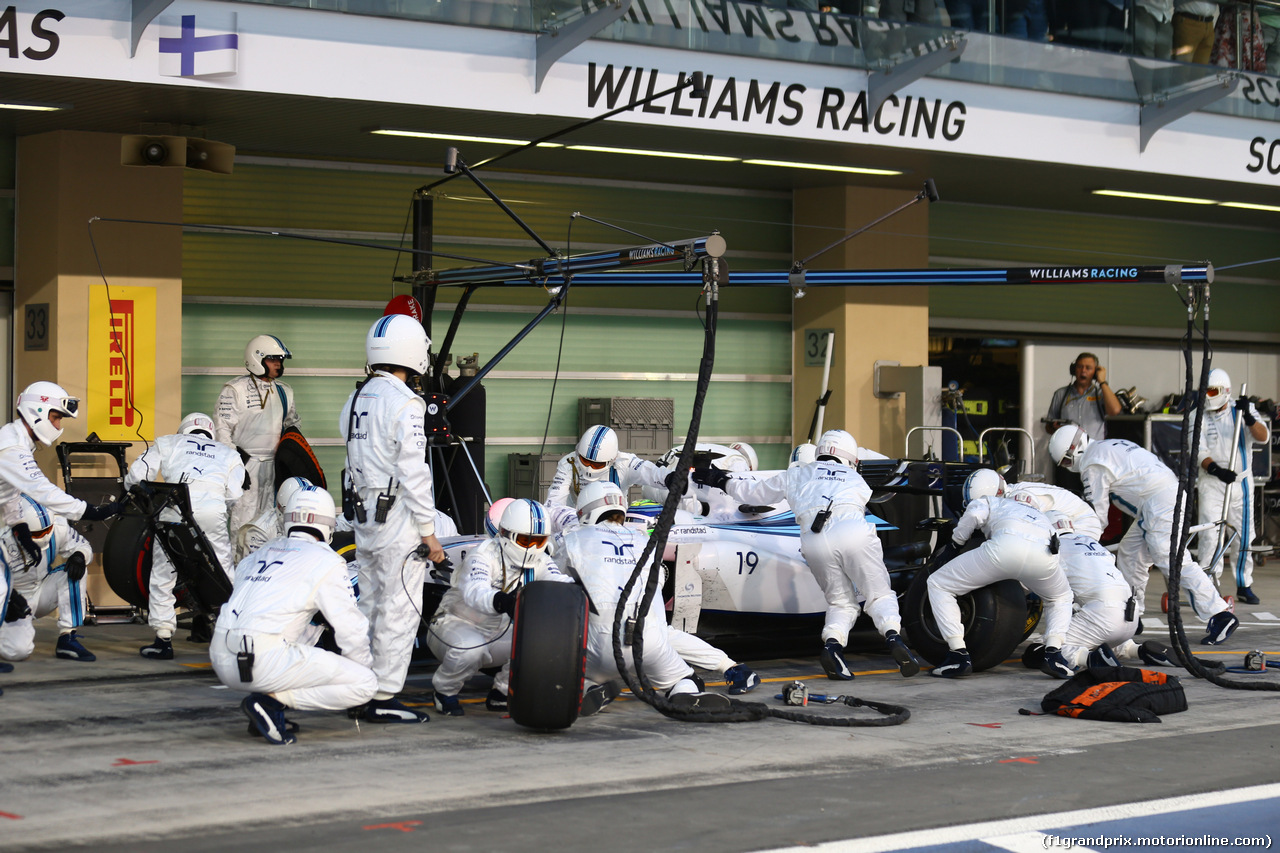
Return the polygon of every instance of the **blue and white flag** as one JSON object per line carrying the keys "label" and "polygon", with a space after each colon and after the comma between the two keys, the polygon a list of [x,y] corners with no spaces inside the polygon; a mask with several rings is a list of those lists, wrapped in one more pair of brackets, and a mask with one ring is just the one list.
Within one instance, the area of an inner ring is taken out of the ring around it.
{"label": "blue and white flag", "polygon": [[162,16],[160,24],[159,53],[159,73],[163,76],[196,77],[218,77],[235,75],[237,71],[238,43],[235,12],[212,15],[206,12],[201,14],[199,26],[194,14]]}

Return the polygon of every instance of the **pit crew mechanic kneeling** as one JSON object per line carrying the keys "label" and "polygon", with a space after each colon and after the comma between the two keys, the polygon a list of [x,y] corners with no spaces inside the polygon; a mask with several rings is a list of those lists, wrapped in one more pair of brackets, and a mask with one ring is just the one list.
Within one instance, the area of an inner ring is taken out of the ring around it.
{"label": "pit crew mechanic kneeling", "polygon": [[[11,528],[0,533],[0,556],[4,576],[10,579],[12,586],[0,631],[0,658],[9,661],[25,660],[34,652],[35,620],[57,609],[59,634],[55,649],[55,657],[91,663],[97,658],[81,644],[74,630],[82,624],[86,609],[85,570],[93,555],[90,545],[63,517],[52,513],[28,495],[19,496],[21,522],[29,532],[31,541],[39,551],[35,560]],[[5,602],[0,590],[0,606]],[[12,668],[5,664],[4,671]]]}
{"label": "pit crew mechanic kneeling", "polygon": [[484,667],[502,667],[486,699],[486,708],[492,711],[506,711],[510,662],[512,653],[512,623],[517,595],[524,583],[536,580],[571,582],[551,560],[546,550],[552,528],[544,507],[533,500],[511,500],[501,515],[497,535],[484,541],[468,555],[463,570],[453,572],[451,586],[444,594],[427,634],[427,645],[440,662],[432,677],[435,709],[446,716],[463,716],[458,694],[466,681]]}
{"label": "pit crew mechanic kneeling", "polygon": [[[228,529],[229,507],[242,497],[246,470],[236,450],[213,439],[214,423],[208,415],[194,411],[183,418],[177,434],[158,437],[145,453],[133,461],[125,477],[125,485],[130,488],[146,480],[161,478],[168,483],[186,483],[193,519],[207,539],[222,570],[232,580],[235,566]],[[155,548],[149,587],[148,622],[157,635],[153,643],[140,649],[141,657],[168,661],[173,658],[172,637],[176,624],[174,585],[176,581],[175,568],[162,548]],[[176,510],[166,510],[176,520]]]}
{"label": "pit crew mechanic kneeling", "polygon": [[847,680],[855,677],[841,654],[858,613],[856,592],[861,590],[866,600],[865,608],[885,640],[904,677],[917,674],[921,666],[900,635],[901,621],[896,597],[891,587],[881,544],[874,526],[865,520],[865,507],[873,492],[855,468],[859,448],[851,435],[843,430],[829,430],[821,436],[816,448],[816,461],[793,467],[765,479],[742,480],[715,469],[695,469],[690,477],[696,482],[721,489],[744,504],[767,505],[786,499],[799,522],[802,553],[828,603],[820,661],[829,678]]}
{"label": "pit crew mechanic kneeling", "polygon": [[[1094,508],[1100,522],[1105,523],[1111,500],[1135,520],[1121,540],[1117,554],[1117,565],[1132,589],[1141,615],[1151,564],[1155,565],[1167,579],[1170,568],[1170,544],[1175,523],[1174,510],[1179,478],[1156,455],[1129,441],[1117,439],[1092,441],[1082,429],[1068,425],[1055,432],[1050,440],[1049,455],[1054,462],[1080,474],[1084,485],[1084,497]],[[1208,631],[1200,643],[1210,645],[1224,643],[1239,625],[1239,620],[1231,613],[1205,572],[1188,554],[1184,553],[1181,580],[1197,616],[1206,621]]]}
{"label": "pit crew mechanic kneeling", "polygon": [[976,549],[952,557],[927,578],[929,599],[940,633],[951,649],[943,662],[931,672],[938,677],[960,677],[972,674],[972,661],[966,647],[958,596],[1000,580],[1014,578],[1043,599],[1042,619],[1045,648],[1041,670],[1050,676],[1067,679],[1075,671],[1060,651],[1071,618],[1072,592],[1058,562],[1056,538],[1046,517],[1029,504],[1004,497],[1004,481],[997,472],[985,468],[970,475],[963,486],[964,512],[953,532],[951,544],[935,559],[940,562],[966,543],[978,529],[986,538]]}
{"label": "pit crew mechanic kneeling", "polygon": [[[565,560],[581,580],[590,598],[585,674],[588,682],[579,712],[583,716],[592,715],[618,695],[620,674],[613,650],[615,616],[622,591],[644,550],[648,538],[645,532],[625,525],[626,501],[619,486],[605,480],[586,485],[578,496],[580,526],[564,535]],[[646,614],[637,612],[644,595],[644,578],[637,580],[627,604],[627,626],[620,627],[628,668],[635,672],[628,632],[643,631],[643,668],[654,689],[666,691],[667,699],[677,707],[698,711],[727,710],[732,706],[727,696],[706,692],[692,669],[668,643],[668,628],[661,598],[655,595]]]}
{"label": "pit crew mechanic kneeling", "polygon": [[[232,595],[220,612],[209,651],[213,669],[226,687],[251,693],[240,704],[254,731],[273,745],[294,744],[296,727],[285,719],[284,710],[340,710],[368,703],[379,687],[372,668],[367,620],[357,607],[344,559],[328,547],[336,523],[333,499],[326,492],[313,486],[298,490],[286,504],[284,522],[286,537],[273,540],[237,565]],[[307,641],[315,634],[312,622],[318,613],[332,626],[341,655],[315,647]]]}

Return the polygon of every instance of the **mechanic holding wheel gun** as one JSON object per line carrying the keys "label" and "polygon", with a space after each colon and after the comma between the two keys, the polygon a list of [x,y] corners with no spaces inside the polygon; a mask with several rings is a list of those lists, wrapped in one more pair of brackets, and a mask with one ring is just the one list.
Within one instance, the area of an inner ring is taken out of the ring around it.
{"label": "mechanic holding wheel gun", "polygon": [[510,501],[499,518],[497,533],[469,553],[462,571],[453,573],[451,589],[446,591],[428,631],[427,644],[440,663],[432,677],[435,710],[450,717],[464,714],[457,695],[467,680],[484,667],[502,667],[484,703],[489,711],[506,712],[512,643],[512,622],[518,590],[529,580],[571,582],[550,559],[547,547],[551,537],[551,523],[544,506],[532,500],[521,499]]}
{"label": "mechanic holding wheel gun", "polygon": [[412,377],[428,371],[430,340],[421,324],[406,314],[381,316],[368,331],[365,348],[368,376],[348,399],[338,421],[347,449],[343,510],[353,524],[359,568],[360,608],[369,620],[373,668],[378,680],[378,691],[359,712],[366,721],[376,723],[419,723],[428,721],[428,714],[413,710],[396,699],[407,674],[421,612],[426,562],[414,555],[423,551],[432,563],[442,563],[446,556],[437,537],[431,471],[426,459],[425,401],[407,385]]}
{"label": "mechanic holding wheel gun", "polygon": [[856,590],[865,594],[865,609],[884,638],[904,678],[917,674],[921,666],[902,638],[900,614],[883,557],[883,550],[874,526],[865,520],[865,509],[873,491],[856,470],[858,447],[852,436],[844,430],[828,430],[819,438],[814,462],[790,468],[771,477],[758,480],[738,479],[719,469],[695,469],[690,476],[694,482],[719,488],[744,504],[767,505],[786,499],[800,524],[800,549],[828,603],[820,663],[831,680],[852,680],[854,676],[842,654],[858,612]]}

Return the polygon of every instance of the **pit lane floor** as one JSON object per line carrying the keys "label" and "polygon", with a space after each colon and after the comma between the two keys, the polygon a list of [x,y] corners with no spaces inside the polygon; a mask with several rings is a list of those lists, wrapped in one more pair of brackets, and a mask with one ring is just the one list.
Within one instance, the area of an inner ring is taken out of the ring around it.
{"label": "pit lane floor", "polygon": [[[1021,716],[1057,683],[1015,661],[960,681],[899,677],[886,654],[849,655],[858,677],[853,683],[826,681],[813,658],[752,661],[767,683],[746,698],[779,706],[772,695],[793,678],[805,678],[815,692],[841,693],[908,706],[913,714],[905,725],[886,728],[829,728],[779,721],[732,724],[689,724],[667,719],[635,699],[624,699],[562,733],[533,734],[482,708],[487,678],[473,681],[465,718],[439,717],[422,726],[359,726],[342,714],[296,713],[302,728],[297,746],[271,747],[247,735],[238,695],[221,687],[207,665],[204,646],[178,641],[172,662],[146,661],[136,651],[151,639],[145,625],[101,625],[81,631],[97,663],[54,660],[52,626],[42,624],[35,656],[1,679],[0,850],[89,848],[102,851],[346,850],[540,851],[761,850],[855,839],[854,849],[1045,849],[1044,837],[1019,823],[1017,831],[951,835],[898,834],[1191,795],[1182,811],[1158,811],[1163,819],[1109,833],[1202,835],[1205,822],[1221,821],[1219,836],[1277,836],[1273,806],[1206,811],[1214,793],[1280,782],[1280,709],[1276,693],[1228,690],[1185,676],[1189,709],[1152,726]],[[1237,606],[1243,626],[1224,648],[1194,646],[1195,652],[1236,665],[1250,648],[1280,657],[1280,575],[1274,564],[1258,569],[1259,606]],[[1168,641],[1159,607],[1160,579],[1152,578],[1144,636]],[[430,704],[430,667],[413,669],[404,699]],[[1042,816],[1043,826],[1075,826],[1060,836],[1087,837],[1093,823],[1067,824]],[[869,713],[840,706],[809,707],[814,714]],[[1193,645],[1203,633],[1200,623],[1184,611]],[[1275,671],[1238,680],[1280,682]]]}

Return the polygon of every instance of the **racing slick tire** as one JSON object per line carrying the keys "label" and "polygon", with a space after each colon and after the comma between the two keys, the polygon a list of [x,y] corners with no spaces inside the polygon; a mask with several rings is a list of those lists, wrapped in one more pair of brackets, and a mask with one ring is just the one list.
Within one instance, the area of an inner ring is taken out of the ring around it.
{"label": "racing slick tire", "polygon": [[524,727],[539,730],[556,730],[568,728],[577,719],[580,705],[586,658],[588,603],[585,591],[580,585],[536,580],[524,586],[517,599],[513,631],[508,703],[511,720]]}
{"label": "racing slick tire", "polygon": [[[1027,620],[1026,596],[1022,586],[1016,580],[1006,579],[958,597],[967,648],[975,671],[986,670],[1007,660],[1022,639]],[[934,666],[941,664],[948,652],[947,643],[939,634],[929,601],[927,587],[928,570],[922,569],[916,573],[903,599],[901,617],[910,645],[922,657]]]}
{"label": "racing slick tire", "polygon": [[152,550],[154,542],[147,519],[140,515],[124,513],[115,518],[106,534],[101,555],[104,575],[109,586],[114,593],[130,605],[141,608],[149,604],[149,584],[152,562]]}

